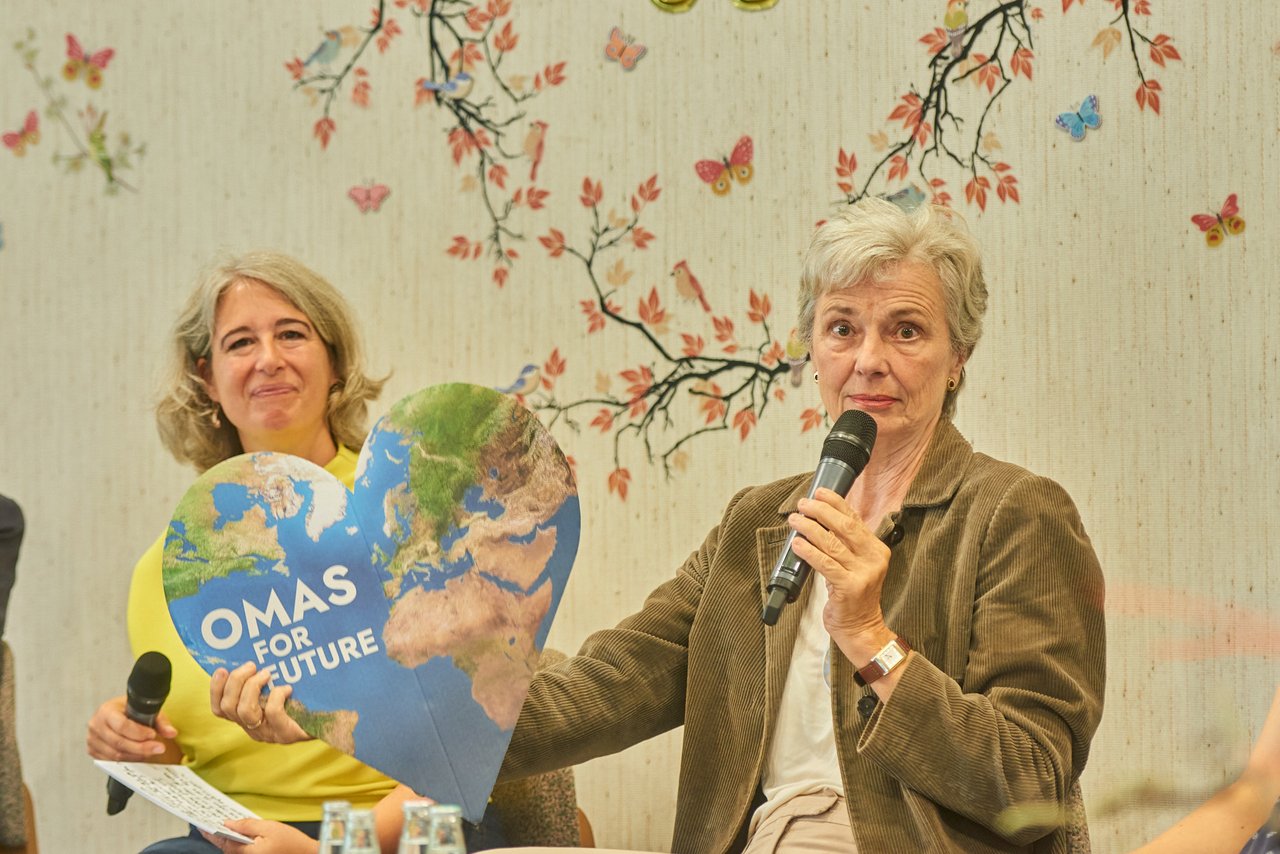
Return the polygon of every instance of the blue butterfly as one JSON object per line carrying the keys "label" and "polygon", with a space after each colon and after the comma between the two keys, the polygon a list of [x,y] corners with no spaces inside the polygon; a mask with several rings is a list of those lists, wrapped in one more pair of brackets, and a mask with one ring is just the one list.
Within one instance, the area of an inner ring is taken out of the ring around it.
{"label": "blue butterfly", "polygon": [[1098,99],[1096,95],[1090,95],[1085,98],[1078,112],[1068,112],[1060,113],[1055,119],[1055,125],[1070,134],[1073,140],[1077,141],[1084,140],[1086,133],[1086,129],[1097,129],[1101,123],[1101,118],[1098,112]]}

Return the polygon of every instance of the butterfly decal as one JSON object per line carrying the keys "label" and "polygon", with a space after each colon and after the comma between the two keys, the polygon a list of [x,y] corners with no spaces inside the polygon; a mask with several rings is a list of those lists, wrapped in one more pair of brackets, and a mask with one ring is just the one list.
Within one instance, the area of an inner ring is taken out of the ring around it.
{"label": "butterfly decal", "polygon": [[355,203],[362,213],[366,213],[371,210],[375,212],[379,210],[382,203],[390,193],[390,189],[384,184],[370,184],[365,186],[355,185],[348,191],[348,195]]}
{"label": "butterfly decal", "polygon": [[694,168],[700,178],[709,185],[715,195],[722,196],[728,193],[732,186],[731,179],[735,180],[744,185],[750,182],[753,176],[753,143],[750,136],[744,135],[738,141],[727,159],[716,160],[706,159],[697,161]]}
{"label": "butterfly decal", "polygon": [[75,37],[69,32],[66,36],[67,44],[67,60],[63,67],[63,77],[69,81],[73,81],[83,74],[87,85],[92,89],[100,88],[103,79],[102,74],[114,54],[114,49],[107,48],[91,53],[86,52]]}
{"label": "butterfly decal", "polygon": [[647,47],[637,42],[631,37],[624,34],[619,27],[615,26],[610,30],[609,39],[604,50],[606,59],[619,62],[624,71],[631,71],[647,51]]}
{"label": "butterfly decal", "polygon": [[1237,194],[1233,193],[1227,197],[1218,214],[1194,214],[1191,219],[1205,235],[1206,244],[1213,249],[1223,242],[1227,234],[1238,235],[1245,230],[1245,221],[1239,215],[1239,211]]}
{"label": "butterfly decal", "polygon": [[1101,118],[1098,112],[1098,99],[1096,95],[1090,95],[1085,98],[1078,111],[1060,113],[1055,119],[1055,125],[1070,134],[1073,140],[1080,141],[1084,139],[1087,129],[1097,129],[1101,123]]}
{"label": "butterfly decal", "polygon": [[15,132],[7,132],[3,134],[3,144],[17,156],[24,156],[27,146],[33,146],[39,142],[40,136],[38,125],[38,115],[34,109],[27,114],[23,127]]}

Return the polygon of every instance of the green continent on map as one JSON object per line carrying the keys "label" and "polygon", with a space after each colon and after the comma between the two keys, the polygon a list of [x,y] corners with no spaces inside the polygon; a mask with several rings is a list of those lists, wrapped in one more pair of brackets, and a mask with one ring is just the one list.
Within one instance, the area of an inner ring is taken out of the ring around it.
{"label": "green continent on map", "polygon": [[358,712],[351,710],[343,710],[328,712],[314,712],[307,709],[305,705],[290,698],[286,703],[286,711],[299,725],[308,734],[349,755],[355,755],[355,744],[354,731],[359,718]]}
{"label": "green continent on map", "polygon": [[[395,510],[408,520],[413,532],[407,539],[418,546],[398,550],[387,569],[395,580],[416,565],[437,559],[440,539],[463,518],[462,498],[474,484],[480,457],[502,426],[511,420],[512,407],[519,406],[513,399],[476,386],[452,383],[402,401],[388,414],[383,427],[411,436],[408,492],[388,497],[383,507],[388,532],[400,531]],[[413,512],[404,513],[407,505]]]}
{"label": "green continent on map", "polygon": [[[219,514],[215,506],[212,492],[213,484],[209,483],[205,489],[187,491],[172,517],[184,527],[181,535],[171,527],[164,549],[165,571],[163,580],[166,597],[170,601],[197,593],[201,584],[213,578],[235,572],[252,571],[260,558],[283,560],[284,552],[262,506],[255,504],[239,519],[218,529]],[[235,457],[220,465],[219,480],[243,483],[249,490],[259,492],[272,509],[284,514],[295,513],[301,508],[301,499],[288,476],[254,464],[255,457]]]}

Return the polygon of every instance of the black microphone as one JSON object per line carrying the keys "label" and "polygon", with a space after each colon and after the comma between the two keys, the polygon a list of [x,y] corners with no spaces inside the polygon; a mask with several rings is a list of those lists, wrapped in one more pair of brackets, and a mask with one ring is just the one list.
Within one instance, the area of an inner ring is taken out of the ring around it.
{"label": "black microphone", "polygon": [[[128,679],[125,714],[132,720],[149,727],[154,727],[156,717],[170,691],[172,668],[169,660],[162,652],[150,651],[140,656],[136,662]],[[123,810],[133,792],[129,787],[113,778],[107,780],[107,815],[114,815]]]}
{"label": "black microphone", "polygon": [[[868,462],[876,438],[877,426],[873,418],[861,410],[852,409],[843,413],[838,419],[823,445],[820,460],[808,495],[811,499],[817,489],[825,486],[843,497]],[[768,586],[768,597],[761,615],[762,623],[771,626],[775,625],[784,605],[796,600],[810,573],[810,566],[793,552],[792,547],[797,532],[792,531],[786,542],[782,555],[772,573]]]}

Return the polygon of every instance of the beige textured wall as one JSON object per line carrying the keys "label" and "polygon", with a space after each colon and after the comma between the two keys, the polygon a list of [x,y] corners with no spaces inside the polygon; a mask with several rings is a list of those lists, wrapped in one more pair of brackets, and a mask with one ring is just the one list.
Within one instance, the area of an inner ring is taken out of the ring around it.
{"label": "beige textured wall", "polygon": [[[448,153],[446,111],[412,104],[415,81],[426,73],[425,30],[409,10],[386,4],[402,31],[383,55],[371,45],[362,61],[373,87],[367,109],[351,103],[352,77],[331,109],[338,130],[325,150],[311,136],[322,109],[295,90],[283,64],[317,44],[325,27],[368,26],[369,1],[169,3],[6,0],[0,18],[0,129],[13,132],[43,97],[10,44],[34,29],[38,68],[67,99],[68,128],[43,114],[40,142],[22,158],[0,149],[0,489],[23,504],[29,524],[7,633],[19,665],[19,738],[46,851],[127,851],[178,827],[143,803],[111,821],[103,816],[102,778],[84,758],[83,725],[99,701],[120,691],[131,663],[122,626],[128,578],[135,557],[162,528],[190,477],[160,449],[147,406],[166,330],[197,268],[219,248],[278,247],[306,259],[348,293],[366,326],[374,368],[395,370],[383,403],[444,379],[501,385],[557,348],[567,363],[552,392],[561,403],[595,397],[599,371],[623,394],[619,371],[656,362],[653,348],[618,324],[588,337],[579,302],[592,296],[585,266],[569,257],[552,259],[536,239],[556,227],[582,248],[593,220],[578,198],[584,176],[603,182],[602,216],[656,172],[661,194],[641,215],[655,239],[643,252],[628,243],[601,258],[600,277],[620,258],[633,275],[615,297],[628,313],[655,287],[670,318],[665,340],[715,332],[697,305],[678,300],[668,271],[687,258],[719,316],[731,315],[745,344],[760,336],[747,317],[749,291],[770,295],[772,336],[785,343],[799,258],[814,223],[838,206],[837,151],[855,151],[859,187],[880,157],[870,135],[899,139],[902,125],[885,119],[907,89],[927,87],[929,51],[917,39],[942,23],[942,0],[878,3],[781,0],[771,12],[744,13],[725,0],[702,0],[686,15],[666,15],[642,0],[516,0],[508,17],[520,39],[500,69],[528,76],[564,60],[566,81],[525,102],[506,145],[517,154],[531,119],[549,125],[538,185],[551,192],[542,211],[519,207],[511,220],[518,257],[504,288],[492,282],[493,260],[459,261],[445,254],[454,235],[482,238],[488,218]],[[1109,577],[1109,704],[1084,781],[1098,850],[1121,850],[1154,832],[1236,769],[1279,675],[1274,535],[1280,460],[1276,219],[1280,218],[1280,5],[1271,0],[1202,4],[1156,0],[1133,23],[1149,37],[1168,33],[1182,58],[1159,68],[1139,42],[1141,70],[1162,84],[1160,116],[1136,104],[1139,68],[1126,40],[1105,58],[1093,39],[1117,17],[1112,2],[1044,3],[1033,28],[1032,80],[1019,74],[985,119],[1002,148],[984,150],[1014,168],[1021,203],[965,205],[960,167],[930,162],[986,248],[992,304],[956,420],[978,448],[1060,479],[1077,501]],[[581,479],[584,540],[552,643],[565,650],[629,612],[699,541],[735,488],[810,466],[822,431],[801,432],[801,411],[817,404],[811,384],[785,385],[746,441],[727,431],[698,438],[669,480],[631,435],[620,439],[617,462],[633,475],[625,503],[607,489],[615,436],[591,429],[555,428]],[[603,845],[661,849],[669,839],[678,738],[671,736],[579,769],[580,795]],[[85,103],[106,111],[111,144],[120,130],[146,145],[145,158],[121,176],[137,189],[108,196],[95,166],[67,175],[52,155],[71,152]],[[695,160],[725,155],[743,133],[755,139],[754,181],[715,198],[693,172]],[[65,32],[115,52],[98,91],[60,79]],[[1189,218],[1238,192],[1247,231],[1210,250]],[[943,127],[961,157],[973,152],[981,93],[966,81],[951,86],[965,125]],[[1089,93],[1098,94],[1104,123],[1076,144],[1051,121]],[[632,72],[606,60],[602,50],[615,23],[649,47]],[[380,211],[361,214],[345,192],[370,181],[392,188]],[[668,445],[696,423],[689,397],[673,405]],[[526,184],[528,160],[515,158],[506,193]],[[478,71],[473,101],[497,93],[490,76]],[[994,10],[996,0],[974,0],[972,21]],[[973,50],[992,53],[993,23]],[[870,190],[899,189],[881,170]]]}

